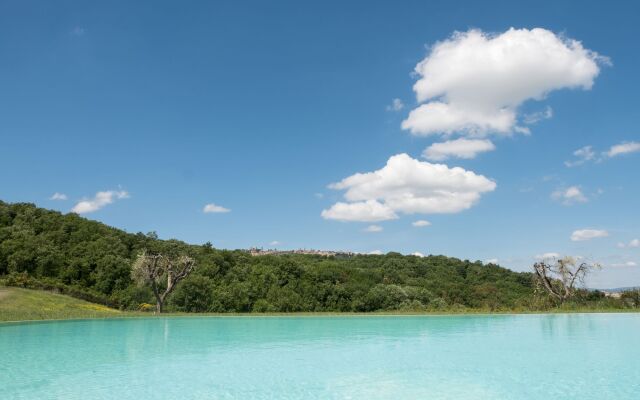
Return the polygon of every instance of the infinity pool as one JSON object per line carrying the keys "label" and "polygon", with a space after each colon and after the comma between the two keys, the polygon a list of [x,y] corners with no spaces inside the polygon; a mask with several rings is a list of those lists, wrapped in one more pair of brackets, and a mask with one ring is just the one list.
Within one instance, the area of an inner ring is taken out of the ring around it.
{"label": "infinity pool", "polygon": [[0,325],[0,399],[13,399],[368,399],[640,399],[640,314],[575,314],[569,315],[374,317],[200,317],[150,319],[93,320]]}

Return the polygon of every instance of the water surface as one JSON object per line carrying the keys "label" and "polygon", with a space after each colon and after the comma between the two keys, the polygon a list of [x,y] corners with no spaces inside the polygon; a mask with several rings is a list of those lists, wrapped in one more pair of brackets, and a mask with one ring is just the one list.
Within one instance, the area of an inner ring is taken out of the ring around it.
{"label": "water surface", "polygon": [[565,314],[557,315],[445,316],[391,317],[208,317],[73,321],[0,325],[0,398],[5,399],[293,399],[579,399],[640,399],[640,314]]}

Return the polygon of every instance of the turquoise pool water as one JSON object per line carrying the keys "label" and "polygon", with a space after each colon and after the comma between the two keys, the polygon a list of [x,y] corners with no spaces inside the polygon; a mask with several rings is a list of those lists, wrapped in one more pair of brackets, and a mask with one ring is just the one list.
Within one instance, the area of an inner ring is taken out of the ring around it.
{"label": "turquoise pool water", "polygon": [[220,317],[75,321],[0,325],[0,399],[9,399],[395,399],[640,399],[640,314],[577,314],[570,315],[435,316],[417,317]]}

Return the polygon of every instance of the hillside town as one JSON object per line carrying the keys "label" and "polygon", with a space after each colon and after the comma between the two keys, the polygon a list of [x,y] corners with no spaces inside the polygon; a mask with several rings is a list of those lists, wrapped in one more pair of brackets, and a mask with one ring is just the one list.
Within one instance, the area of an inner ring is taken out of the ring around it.
{"label": "hillside town", "polygon": [[278,255],[291,254],[295,254],[316,255],[330,257],[328,256],[351,257],[357,254],[349,251],[331,251],[327,250],[307,249],[284,250],[272,249],[265,249],[256,247],[252,247],[247,251],[253,256]]}

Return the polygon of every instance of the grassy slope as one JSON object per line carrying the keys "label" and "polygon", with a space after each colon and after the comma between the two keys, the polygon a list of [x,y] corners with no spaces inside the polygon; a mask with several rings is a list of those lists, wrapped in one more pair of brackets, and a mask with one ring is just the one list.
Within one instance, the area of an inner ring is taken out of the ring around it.
{"label": "grassy slope", "polygon": [[[91,318],[130,317],[154,317],[153,313],[129,312],[124,312],[70,297],[45,291],[0,286],[0,321],[19,321]],[[422,312],[405,312],[397,311],[366,313],[342,313],[338,312],[316,313],[254,313],[244,314],[230,313],[226,314],[206,313],[163,313],[162,317],[171,316],[261,316],[341,316],[357,315],[380,316],[385,315],[396,316],[409,315],[476,314],[504,314],[517,313],[521,314],[538,313],[523,310],[513,311],[492,312],[487,310],[466,310],[445,309],[440,311]],[[638,309],[619,309],[579,307],[560,307],[545,311],[548,313],[623,312],[638,312]]]}
{"label": "grassy slope", "polygon": [[114,317],[123,316],[122,312],[97,304],[92,303],[66,296],[44,291],[31,290],[16,288],[0,287],[0,321],[40,320],[47,319],[97,318]]}

